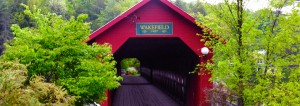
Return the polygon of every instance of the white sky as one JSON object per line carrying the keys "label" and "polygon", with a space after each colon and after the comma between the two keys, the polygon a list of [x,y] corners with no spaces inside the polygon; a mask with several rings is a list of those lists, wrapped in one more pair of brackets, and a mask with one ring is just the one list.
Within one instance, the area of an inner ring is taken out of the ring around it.
{"label": "white sky", "polygon": [[[254,11],[265,8],[268,6],[268,0],[249,0],[251,1],[247,2],[247,4],[245,4],[246,7]],[[207,3],[216,4],[221,2],[224,0],[199,0],[200,1],[209,2]],[[192,2],[197,1],[197,0],[183,0],[186,2]]]}
{"label": "white sky", "polygon": [[[268,0],[250,0],[246,2],[248,3],[244,5],[246,6],[245,7],[253,11],[254,11],[268,7]],[[221,2],[224,0],[199,0],[200,1],[209,2],[207,3],[216,4]],[[285,7],[281,10],[285,13],[289,12],[292,8],[292,6],[287,6],[289,7]],[[192,2],[197,1],[197,0],[183,0],[186,2]]]}

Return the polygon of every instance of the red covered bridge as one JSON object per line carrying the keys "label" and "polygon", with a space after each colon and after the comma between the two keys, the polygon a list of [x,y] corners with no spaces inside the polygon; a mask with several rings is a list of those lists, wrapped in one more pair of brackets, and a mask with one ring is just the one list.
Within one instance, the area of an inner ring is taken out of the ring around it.
{"label": "red covered bridge", "polygon": [[118,74],[119,76],[121,73],[120,61],[125,58],[137,58],[141,63],[141,77],[125,77],[121,87],[114,91],[107,93],[108,99],[102,106],[122,106],[145,105],[149,106],[156,105],[167,106],[165,105],[174,106],[178,105],[185,106],[207,106],[204,90],[208,89],[212,87],[212,83],[209,82],[210,75],[202,75],[200,76],[188,73],[194,70],[197,64],[211,58],[213,54],[209,53],[204,60],[201,56],[200,49],[205,46],[200,41],[200,37],[195,35],[198,33],[201,34],[203,30],[195,24],[195,19],[171,3],[167,0],[143,0],[131,8],[91,34],[88,43],[96,42],[99,44],[108,43],[112,45],[112,51],[117,62]]}

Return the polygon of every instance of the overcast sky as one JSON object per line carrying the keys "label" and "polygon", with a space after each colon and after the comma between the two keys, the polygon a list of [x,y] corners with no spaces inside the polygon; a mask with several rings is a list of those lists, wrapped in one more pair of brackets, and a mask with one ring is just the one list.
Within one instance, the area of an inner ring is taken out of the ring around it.
{"label": "overcast sky", "polygon": [[[268,7],[268,0],[249,0],[245,5],[245,7],[253,11],[254,11]],[[199,0],[200,1],[209,2],[207,3],[216,4],[221,2],[224,0]],[[283,13],[287,13],[294,7],[290,6],[287,6],[289,7],[285,7],[282,9]],[[186,2],[193,2],[198,1],[196,0],[183,0]]]}
{"label": "overcast sky", "polygon": [[[254,11],[265,8],[268,6],[268,0],[249,0],[251,1],[246,3],[248,4],[245,4],[246,7]],[[221,2],[224,0],[199,0],[202,1],[207,2],[212,4],[216,4]],[[193,2],[198,0],[183,0],[187,2]]]}

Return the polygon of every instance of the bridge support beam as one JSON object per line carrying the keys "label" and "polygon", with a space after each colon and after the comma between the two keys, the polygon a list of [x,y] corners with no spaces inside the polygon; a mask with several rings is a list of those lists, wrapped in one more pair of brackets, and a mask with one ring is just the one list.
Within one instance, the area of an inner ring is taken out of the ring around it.
{"label": "bridge support beam", "polygon": [[102,102],[101,106],[111,106],[111,91],[106,90],[108,91],[105,92],[106,96],[106,100],[102,100],[103,104]]}
{"label": "bridge support beam", "polygon": [[[198,76],[197,81],[197,106],[209,106],[210,104],[207,99],[207,92],[205,92],[213,87],[212,81],[211,83],[209,80],[211,78],[211,74],[207,73],[210,71],[207,71],[205,67],[201,66],[198,71],[200,72],[198,73],[202,73]],[[210,55],[202,56],[201,56],[199,64],[206,64],[208,60],[211,60],[213,54],[208,54]]]}

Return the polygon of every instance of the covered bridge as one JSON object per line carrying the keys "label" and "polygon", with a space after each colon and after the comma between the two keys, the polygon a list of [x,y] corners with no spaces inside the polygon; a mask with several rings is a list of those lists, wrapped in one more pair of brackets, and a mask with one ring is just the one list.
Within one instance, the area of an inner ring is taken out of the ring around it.
{"label": "covered bridge", "polygon": [[[127,89],[137,89],[137,87],[144,87],[148,84],[156,86],[150,90],[156,89],[160,90],[155,92],[148,95],[149,96],[156,94],[160,94],[164,93],[179,105],[190,106],[207,106],[204,90],[211,88],[213,83],[209,82],[210,75],[208,74],[204,75],[188,74],[196,69],[196,65],[200,62],[204,62],[212,57],[212,53],[210,53],[203,59],[200,50],[204,45],[204,43],[200,42],[200,37],[195,35],[198,33],[201,34],[203,30],[195,24],[195,19],[179,8],[171,3],[167,0],[143,0],[91,34],[88,43],[95,42],[99,44],[109,43],[112,47],[112,51],[116,61],[117,61],[118,75],[121,75],[120,62],[125,58],[137,58],[141,63],[141,74],[144,79],[134,79],[130,80],[124,79],[128,81],[141,80],[148,80],[143,83],[145,86],[133,86]],[[107,93],[108,99],[102,106],[109,106],[118,104],[121,100],[117,99],[115,95],[120,95],[118,91],[112,91]],[[156,99],[161,100],[159,96],[151,98],[155,101],[148,101],[151,102],[157,102]],[[153,105],[150,103],[145,104],[136,104],[139,105]],[[126,92],[130,92],[130,90],[125,90]],[[136,92],[138,94],[144,91]],[[142,97],[146,100],[149,100],[145,97]],[[125,106],[131,104],[122,104]],[[146,102],[144,101],[135,101],[138,102]],[[125,98],[129,99],[132,97],[127,97]]]}

